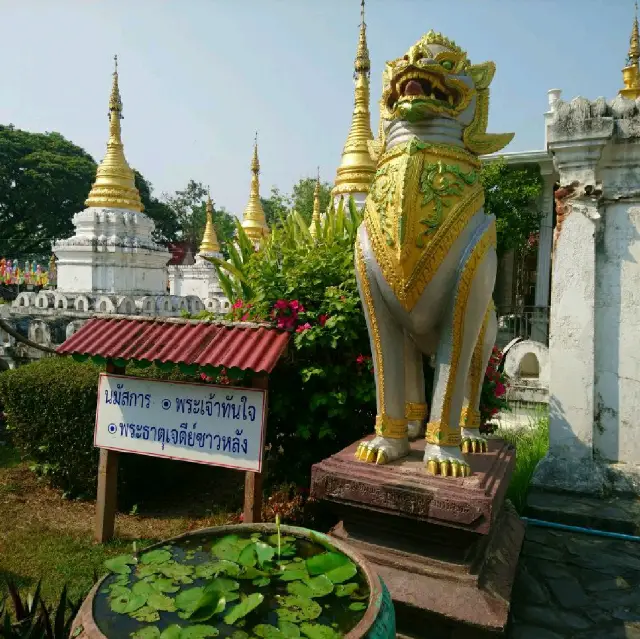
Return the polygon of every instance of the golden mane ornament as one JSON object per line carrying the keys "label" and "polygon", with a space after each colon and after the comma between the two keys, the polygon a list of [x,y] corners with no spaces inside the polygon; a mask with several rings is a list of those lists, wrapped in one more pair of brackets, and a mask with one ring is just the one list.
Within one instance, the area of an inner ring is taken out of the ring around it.
{"label": "golden mane ornament", "polygon": [[[377,401],[376,437],[360,445],[355,456],[363,462],[388,463],[409,454],[409,440],[422,436],[427,417],[424,461],[428,472],[448,476],[466,476],[471,470],[465,455],[486,450],[486,442],[480,435],[479,403],[484,374],[495,341],[497,324],[492,298],[497,263],[495,218],[485,214],[479,155],[495,152],[509,144],[514,134],[487,134],[489,87],[496,69],[492,61],[472,66],[465,51],[442,34],[429,31],[402,57],[387,63],[383,75],[383,91],[380,103],[381,123],[378,139],[368,146],[378,166],[365,206],[364,221],[358,232],[355,250],[356,275],[368,327],[374,363]],[[430,412],[425,397],[423,355],[435,356],[436,375]]]}

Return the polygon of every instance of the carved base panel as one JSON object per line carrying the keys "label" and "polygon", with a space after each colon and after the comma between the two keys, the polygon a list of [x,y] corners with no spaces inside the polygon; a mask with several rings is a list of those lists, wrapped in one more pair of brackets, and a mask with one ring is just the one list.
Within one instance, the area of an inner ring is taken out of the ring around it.
{"label": "carved base panel", "polygon": [[515,462],[515,449],[501,440],[489,440],[487,453],[469,455],[465,456],[473,473],[468,477],[440,477],[427,474],[422,460],[424,441],[412,442],[410,456],[386,465],[369,464],[355,460],[355,452],[361,441],[369,441],[371,435],[313,466],[311,492],[314,497],[337,505],[354,506],[375,513],[394,515],[421,522],[427,522],[482,534],[489,533],[496,511],[500,510]]}
{"label": "carved base panel", "polygon": [[432,637],[491,637],[502,633],[507,622],[511,591],[525,527],[510,505],[503,502],[515,460],[515,450],[499,440],[489,440],[489,452],[467,456],[474,474],[466,478],[436,477],[425,474],[422,459],[423,442],[414,442],[410,457],[383,467],[355,461],[353,456],[358,442],[313,467],[311,495],[320,500],[340,521],[330,534],[351,544],[374,564],[390,590],[396,610],[398,632],[410,637],[424,636],[424,629],[429,627]]}

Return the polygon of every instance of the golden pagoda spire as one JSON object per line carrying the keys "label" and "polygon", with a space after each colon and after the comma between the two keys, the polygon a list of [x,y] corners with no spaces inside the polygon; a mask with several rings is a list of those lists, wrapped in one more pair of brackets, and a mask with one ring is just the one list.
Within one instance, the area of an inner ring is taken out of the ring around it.
{"label": "golden pagoda spire", "polygon": [[134,175],[125,158],[121,136],[122,103],[118,83],[118,77],[117,56],[114,56],[115,66],[111,93],[109,103],[109,137],[106,154],[97,169],[96,179],[85,203],[88,207],[103,207],[127,209],[140,212],[144,210],[138,190],[135,185]]}
{"label": "golden pagoda spire", "polygon": [[361,21],[358,46],[354,66],[355,92],[354,107],[350,130],[342,154],[341,163],[337,171],[333,196],[348,196],[355,193],[367,194],[375,173],[376,165],[369,152],[368,143],[374,139],[371,129],[369,105],[370,99],[370,60],[366,37],[366,24],[364,18],[364,0],[361,0]]}
{"label": "golden pagoda spire", "polygon": [[213,203],[208,192],[206,204],[206,223],[202,241],[199,250],[199,254],[220,253],[220,248],[213,222]]}
{"label": "golden pagoda spire", "polygon": [[256,132],[254,144],[254,150],[251,165],[252,178],[251,179],[251,187],[249,201],[244,212],[242,226],[250,240],[257,241],[269,233],[269,229],[266,222],[266,218],[260,198],[259,185],[259,176],[260,168],[258,156],[257,132]]}
{"label": "golden pagoda spire", "polygon": [[310,233],[314,239],[317,238],[320,228],[321,221],[320,204],[320,179],[319,166],[318,168],[317,179],[314,191],[314,195],[313,210],[311,222],[309,229]]}
{"label": "golden pagoda spire", "polygon": [[627,66],[622,70],[623,76],[623,80],[625,87],[619,91],[620,96],[630,99],[637,99],[640,95],[640,68],[639,64],[640,56],[640,39],[637,12],[638,12],[637,0],[635,6],[635,15],[633,24],[627,61]]}

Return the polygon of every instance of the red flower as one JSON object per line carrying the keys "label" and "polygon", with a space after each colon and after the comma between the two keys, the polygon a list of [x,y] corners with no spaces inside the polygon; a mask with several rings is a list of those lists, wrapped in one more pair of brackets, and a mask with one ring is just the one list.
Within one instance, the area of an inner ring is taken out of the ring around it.
{"label": "red flower", "polygon": [[498,413],[499,411],[499,409],[494,407],[495,408],[492,408],[490,412],[491,416],[492,416]]}
{"label": "red flower", "polygon": [[243,307],[243,301],[240,299],[239,299],[233,304],[232,308],[234,309],[238,309]]}
{"label": "red flower", "polygon": [[274,304],[274,309],[279,310],[284,310],[288,309],[289,306],[286,300],[280,299]]}
{"label": "red flower", "polygon": [[364,364],[370,360],[371,360],[371,357],[360,354],[356,359],[356,363],[360,365]]}
{"label": "red flower", "polygon": [[242,513],[241,512],[239,518],[240,522],[243,522],[244,520],[244,514]]}
{"label": "red flower", "polygon": [[506,388],[504,384],[502,382],[498,381],[497,380],[495,391],[495,397],[499,397],[503,396],[506,392]]}
{"label": "red flower", "polygon": [[304,308],[302,304],[301,304],[296,300],[292,300],[294,301],[290,301],[288,305],[290,309],[294,311],[295,312],[304,312]]}
{"label": "red flower", "polygon": [[299,333],[304,332],[312,328],[310,324],[307,321],[306,323],[301,325],[297,327],[296,332]]}
{"label": "red flower", "polygon": [[321,314],[318,318],[318,322],[321,327],[323,327],[326,323],[326,322],[329,317],[327,314]]}
{"label": "red flower", "polygon": [[241,317],[241,321],[247,321],[249,318],[249,314],[247,313]]}

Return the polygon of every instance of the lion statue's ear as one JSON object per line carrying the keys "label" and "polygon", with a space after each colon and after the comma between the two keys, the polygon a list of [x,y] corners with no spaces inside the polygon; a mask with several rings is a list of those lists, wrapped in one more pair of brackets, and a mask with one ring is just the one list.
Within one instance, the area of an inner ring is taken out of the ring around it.
{"label": "lion statue's ear", "polygon": [[473,153],[480,155],[495,153],[509,144],[514,137],[514,133],[496,134],[490,134],[486,132],[488,124],[489,96],[489,87],[495,73],[495,63],[488,61],[483,63],[469,66],[467,72],[473,80],[476,88],[476,106],[473,121],[464,129],[463,140],[466,148]]}

